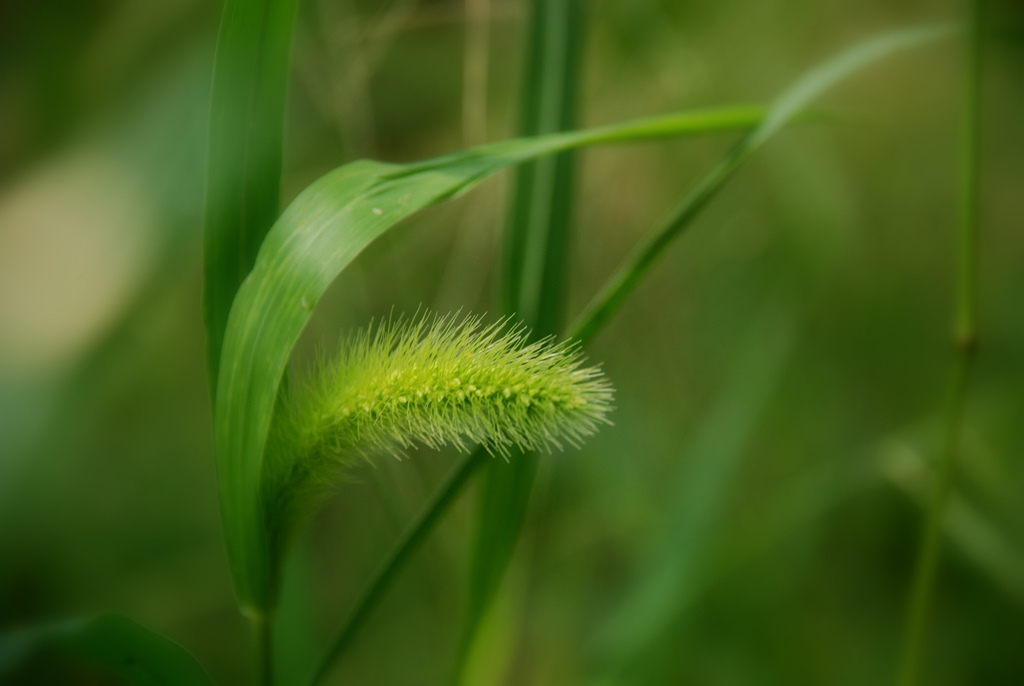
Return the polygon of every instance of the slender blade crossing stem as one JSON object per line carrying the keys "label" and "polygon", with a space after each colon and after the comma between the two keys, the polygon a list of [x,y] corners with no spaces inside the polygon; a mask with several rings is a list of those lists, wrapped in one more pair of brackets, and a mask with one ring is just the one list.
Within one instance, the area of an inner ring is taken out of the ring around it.
{"label": "slender blade crossing stem", "polygon": [[[561,328],[570,245],[575,159],[569,151],[520,166],[516,171],[514,194],[505,238],[503,299],[505,314],[517,316],[539,337],[557,333]],[[528,136],[570,130],[576,125],[579,74],[581,59],[583,8],[580,0],[534,0],[531,4],[531,26],[526,39],[526,65],[519,132]],[[530,452],[509,463],[496,462],[485,469],[479,497],[477,530],[470,570],[468,607],[457,669],[460,675],[483,617],[496,594],[519,539],[537,468],[538,456]]]}
{"label": "slender blade crossing stem", "polygon": [[919,544],[912,584],[900,666],[897,680],[898,686],[914,686],[919,683],[930,608],[935,586],[947,506],[954,487],[954,469],[964,418],[964,409],[977,349],[977,298],[978,188],[982,57],[981,50],[983,0],[968,0],[964,77],[965,81],[961,127],[961,169],[958,223],[955,240],[954,339],[956,360],[943,449],[937,468],[932,494]]}

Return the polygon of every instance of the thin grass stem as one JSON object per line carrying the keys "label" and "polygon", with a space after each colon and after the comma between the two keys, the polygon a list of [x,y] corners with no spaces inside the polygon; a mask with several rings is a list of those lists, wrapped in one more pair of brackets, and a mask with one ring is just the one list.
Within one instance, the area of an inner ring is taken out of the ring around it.
{"label": "thin grass stem", "polygon": [[898,681],[899,686],[913,686],[919,682],[921,661],[942,538],[945,511],[952,488],[955,456],[961,430],[963,409],[974,356],[971,351],[958,355],[950,401],[942,455],[927,514],[926,524],[920,541],[913,579],[905,638]]}
{"label": "thin grass stem", "polygon": [[[505,315],[515,315],[539,337],[558,333],[563,327],[567,272],[572,249],[572,222],[576,165],[574,152],[568,151],[524,164],[517,169],[509,217],[505,228],[504,271],[502,298]],[[538,454],[529,451],[507,465],[494,463],[483,471],[478,498],[475,539],[470,565],[465,618],[452,681],[460,684],[483,618],[498,592],[520,538],[538,464]],[[523,91],[519,126],[521,134],[532,135],[569,131],[577,127],[580,74],[582,69],[585,4],[579,0],[533,0],[530,4],[530,28],[526,38]]]}
{"label": "thin grass stem", "polygon": [[958,225],[955,241],[954,341],[956,356],[952,393],[948,412],[944,443],[916,559],[900,666],[897,679],[898,686],[915,686],[920,682],[921,666],[937,572],[947,505],[954,486],[954,466],[964,419],[964,410],[977,348],[977,283],[979,122],[980,104],[982,0],[968,0],[968,29],[966,33],[965,88],[961,129],[961,170]]}
{"label": "thin grass stem", "polygon": [[491,0],[464,0],[466,20],[463,74],[462,123],[463,139],[466,147],[482,144],[487,140],[487,96],[489,61]]}
{"label": "thin grass stem", "polygon": [[395,577],[409,558],[419,547],[458,495],[470,477],[483,463],[488,454],[480,447],[462,458],[420,513],[416,520],[396,543],[363,590],[308,682],[312,685],[320,683],[326,678],[337,659],[342,655],[372,612]]}
{"label": "thin grass stem", "polygon": [[254,614],[249,616],[254,638],[257,683],[261,686],[272,686],[273,682],[272,637],[272,615]]}

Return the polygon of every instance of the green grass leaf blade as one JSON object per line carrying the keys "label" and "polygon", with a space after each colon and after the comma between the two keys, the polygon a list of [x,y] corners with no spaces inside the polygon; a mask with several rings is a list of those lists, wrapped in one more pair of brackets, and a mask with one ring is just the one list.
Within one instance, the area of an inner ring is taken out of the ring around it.
{"label": "green grass leaf blade", "polygon": [[758,317],[743,337],[744,343],[737,352],[725,382],[706,420],[699,425],[680,462],[670,500],[675,506],[665,513],[665,527],[648,554],[647,562],[638,568],[639,575],[602,623],[597,635],[597,651],[602,669],[601,683],[617,683],[628,669],[642,662],[646,649],[655,644],[667,628],[678,629],[678,617],[687,611],[705,584],[724,511],[741,468],[743,455],[792,354],[794,334],[793,315],[785,310],[771,310]]}
{"label": "green grass leaf blade", "polygon": [[[665,135],[669,123],[679,135],[714,131],[714,114],[704,110],[691,117],[676,116],[613,128],[500,143],[417,164],[401,166],[363,160],[343,166],[313,183],[287,208],[267,236],[250,273],[237,293],[225,335],[214,414],[218,476],[226,538],[238,597],[244,611],[253,616],[264,615],[273,606],[272,567],[260,499],[263,455],[277,394],[292,349],[319,298],[336,276],[375,238],[416,211],[459,194],[496,171],[547,154],[594,143],[622,140],[628,134],[640,138]],[[719,123],[720,132],[751,127],[760,117],[755,108],[726,108]]]}
{"label": "green grass leaf blade", "polygon": [[[503,304],[506,314],[514,314],[541,335],[557,334],[564,298],[559,295],[563,292],[568,253],[574,176],[574,156],[570,151],[520,166],[516,171],[513,197],[505,239]],[[582,41],[582,11],[578,0],[534,0],[531,4],[531,29],[526,41],[526,70],[519,134],[527,136],[564,131],[575,128]]]}
{"label": "green grass leaf blade", "polygon": [[207,331],[207,353],[210,384],[215,393],[224,331],[236,291],[251,269],[263,239],[278,216],[283,143],[283,127],[291,39],[297,0],[226,0],[216,51],[210,114],[204,248],[204,320]]}
{"label": "green grass leaf blade", "polygon": [[952,34],[953,30],[947,26],[929,26],[890,32],[855,46],[813,69],[784,92],[770,107],[763,121],[726,154],[670,214],[669,218],[642,243],[587,307],[572,328],[575,336],[589,338],[615,311],[665,249],[693,220],[748,158],[819,96],[844,79],[894,53],[929,43]]}
{"label": "green grass leaf blade", "polygon": [[108,614],[85,620],[74,620],[50,624],[0,637],[0,678],[12,674],[25,662],[38,654],[53,651],[75,655],[116,674],[132,686],[208,686],[212,683],[193,656],[179,645],[155,633],[120,615]]}

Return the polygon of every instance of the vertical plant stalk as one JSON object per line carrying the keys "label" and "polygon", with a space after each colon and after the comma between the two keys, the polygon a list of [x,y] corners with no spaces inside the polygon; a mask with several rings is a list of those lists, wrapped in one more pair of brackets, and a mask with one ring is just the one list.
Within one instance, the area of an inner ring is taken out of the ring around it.
{"label": "vertical plant stalk", "polygon": [[921,664],[937,572],[947,505],[952,491],[956,459],[964,418],[964,410],[978,344],[977,311],[978,178],[980,126],[982,0],[968,0],[968,20],[966,38],[965,82],[960,147],[961,163],[959,209],[956,239],[954,341],[956,360],[943,447],[916,559],[898,681],[898,686],[915,686],[920,682]]}
{"label": "vertical plant stalk", "polygon": [[259,247],[278,215],[283,146],[283,123],[287,88],[289,57],[297,0],[228,0],[225,4],[216,51],[211,102],[204,240],[204,321],[207,331],[207,356],[210,387],[215,395],[223,338],[230,309],[239,286],[252,269]]}
{"label": "vertical plant stalk", "polygon": [[[297,0],[226,0],[216,50],[211,101],[204,237],[203,311],[207,337],[207,363],[211,396],[215,405],[224,337],[229,314],[238,289],[252,269],[264,238],[277,218],[283,153],[283,134],[290,52]],[[269,685],[272,680],[270,628],[272,609],[268,592],[252,598],[241,576],[252,572],[233,567],[235,587],[243,613],[250,619],[254,635],[259,683]],[[236,477],[232,473],[218,473],[223,495],[223,483]],[[239,545],[228,535],[228,546]]]}
{"label": "vertical plant stalk", "polygon": [[336,662],[348,647],[365,621],[376,607],[391,582],[411,555],[416,551],[461,491],[463,487],[488,456],[484,448],[478,447],[471,453],[463,457],[424,507],[421,515],[416,521],[402,536],[379,566],[377,571],[363,590],[357,602],[314,671],[308,683],[312,685],[321,683],[328,675]]}
{"label": "vertical plant stalk", "polygon": [[469,147],[486,142],[487,99],[489,62],[490,28],[491,0],[465,0],[465,39],[463,75],[462,118],[463,138],[464,146]]}
{"label": "vertical plant stalk", "polygon": [[[517,168],[504,249],[503,309],[506,315],[515,315],[538,336],[554,335],[562,329],[574,185],[574,154],[568,151]],[[526,59],[520,118],[520,135],[534,135],[569,130],[576,126],[579,76],[582,46],[582,6],[579,0],[532,0],[525,47]],[[495,597],[519,539],[537,467],[538,456],[530,452],[509,463],[498,462],[485,466],[480,491],[476,536],[470,568],[467,609],[456,667],[456,681],[460,678],[482,620]]]}
{"label": "vertical plant stalk", "polygon": [[[559,333],[564,306],[565,267],[568,258],[574,177],[574,153],[566,152],[520,166],[516,171],[513,198],[505,237],[504,262],[503,306],[507,314],[513,314],[541,336]],[[531,7],[531,24],[526,41],[526,60],[522,109],[520,115],[520,136],[532,136],[570,130],[576,125],[583,14],[579,0],[533,0]]]}
{"label": "vertical plant stalk", "polygon": [[259,615],[252,617],[250,624],[253,632],[256,657],[256,683],[262,686],[270,686],[273,682],[272,633],[271,634],[272,616],[268,615]]}

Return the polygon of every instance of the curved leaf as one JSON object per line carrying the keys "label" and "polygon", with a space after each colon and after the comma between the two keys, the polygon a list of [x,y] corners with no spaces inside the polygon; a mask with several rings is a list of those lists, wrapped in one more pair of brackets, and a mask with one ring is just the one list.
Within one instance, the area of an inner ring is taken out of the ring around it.
{"label": "curved leaf", "polygon": [[55,651],[77,655],[118,675],[131,686],[208,686],[212,683],[193,656],[178,644],[145,628],[123,616],[108,614],[85,620],[72,620],[50,624],[0,637],[0,682],[37,654]]}
{"label": "curved leaf", "polygon": [[253,269],[240,288],[228,317],[215,402],[215,427],[219,484],[226,538],[237,593],[244,612],[253,616],[266,615],[274,603],[273,567],[280,561],[271,560],[260,497],[262,460],[277,392],[293,347],[321,294],[341,271],[377,236],[418,210],[462,193],[495,171],[541,156],[586,145],[688,134],[747,129],[761,120],[762,110],[756,107],[734,107],[674,115],[591,130],[496,143],[410,166],[359,160],[329,173],[308,187],[285,211],[264,240]]}

